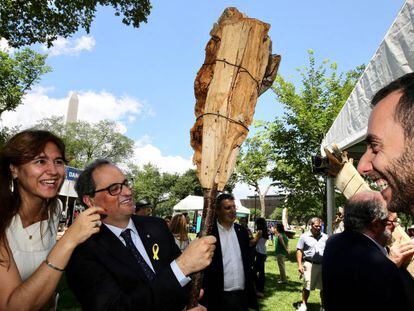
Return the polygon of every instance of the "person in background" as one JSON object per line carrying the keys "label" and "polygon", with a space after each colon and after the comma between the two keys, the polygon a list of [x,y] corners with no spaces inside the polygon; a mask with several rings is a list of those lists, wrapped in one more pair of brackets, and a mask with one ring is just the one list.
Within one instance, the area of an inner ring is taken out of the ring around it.
{"label": "person in background", "polygon": [[277,223],[276,228],[277,231],[276,240],[275,252],[279,269],[280,273],[280,279],[278,282],[279,284],[283,284],[287,283],[287,280],[285,266],[285,261],[289,253],[288,244],[288,238],[285,233],[285,230],[283,224],[279,223]]}
{"label": "person in background", "polygon": [[298,270],[301,276],[303,276],[302,302],[298,310],[299,311],[307,311],[307,303],[311,290],[320,289],[320,296],[322,305],[321,310],[323,310],[324,303],[322,285],[322,260],[326,242],[328,237],[325,233],[321,232],[321,219],[317,217],[314,217],[309,220],[310,231],[306,232],[301,235],[297,244],[296,258],[298,265]]}
{"label": "person in background", "polygon": [[394,212],[403,212],[414,217],[414,189],[413,185],[414,175],[414,103],[414,73],[412,72],[400,77],[378,91],[371,100],[372,109],[368,121],[366,140],[367,149],[358,163],[357,169],[360,174],[369,178],[381,188],[381,194],[387,203],[388,210]]}
{"label": "person in background", "polygon": [[271,244],[269,245],[274,245],[274,239],[275,231],[275,227],[272,225],[274,224],[270,225],[268,229],[269,237]]}
{"label": "person in background", "polygon": [[135,214],[141,216],[150,216],[152,212],[152,207],[150,203],[144,200],[140,200],[140,201],[136,203],[135,208]]}
{"label": "person in background", "polygon": [[343,221],[344,217],[344,209],[341,205],[338,209],[338,211],[335,218],[333,222],[333,233],[340,233],[344,231],[344,225]]}
{"label": "person in background", "polygon": [[[409,261],[414,251],[414,244],[410,242],[397,248],[398,257],[394,257],[396,246],[392,246],[389,259],[386,248],[387,244],[391,241],[392,233],[397,225],[397,215],[388,211],[385,201],[379,192],[368,191],[355,194],[346,204],[344,219],[345,231],[330,237],[326,245],[322,266],[323,274],[323,286],[327,311],[369,310],[414,310],[412,302],[413,284],[412,278],[405,269],[398,269],[404,262]],[[345,293],[347,298],[343,299]]]}
{"label": "person in background", "polygon": [[257,298],[254,291],[254,284],[251,267],[249,252],[249,240],[247,230],[235,222],[236,218],[236,208],[234,197],[230,194],[224,193],[217,196],[215,212],[216,217],[212,227],[212,235],[217,238],[216,248],[211,265],[205,269],[203,283],[204,295],[201,300],[201,304],[207,307],[207,311],[247,311],[249,307],[258,310]]}
{"label": "person in background", "polygon": [[254,237],[252,232],[248,226],[248,218],[246,217],[240,218],[240,222],[239,220],[240,225],[246,229],[248,233],[249,239],[249,254],[251,265],[251,269],[253,270],[254,261],[255,257],[255,244]]}
{"label": "person in background", "polygon": [[164,217],[164,219],[168,227],[170,227],[170,225],[172,218],[170,215],[168,215]]}
{"label": "person in background", "polygon": [[191,240],[189,236],[188,235],[187,228],[187,224],[186,217],[181,214],[177,214],[173,216],[173,217],[169,227],[174,237],[176,243],[179,248],[180,248],[181,252],[190,244]]}
{"label": "person in background", "polygon": [[265,273],[265,262],[267,257],[266,244],[268,237],[268,232],[265,218],[256,218],[256,227],[257,231],[254,240],[256,247],[254,270],[256,290],[256,294],[259,299],[264,297]]}
{"label": "person in background", "polygon": [[93,208],[81,213],[60,240],[56,242],[58,224],[61,211],[61,205],[57,199],[58,192],[64,180],[65,174],[65,146],[61,139],[49,132],[37,130],[26,130],[15,135],[6,144],[0,152],[0,287],[0,310],[52,310],[56,309],[54,293],[67,263],[75,247],[100,230],[100,217],[99,213],[103,212],[103,208]]}

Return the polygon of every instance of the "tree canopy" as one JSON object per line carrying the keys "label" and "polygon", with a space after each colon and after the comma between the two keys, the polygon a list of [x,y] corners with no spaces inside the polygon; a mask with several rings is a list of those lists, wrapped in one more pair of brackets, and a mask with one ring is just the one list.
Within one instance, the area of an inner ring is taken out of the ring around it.
{"label": "tree canopy", "polygon": [[175,201],[172,198],[172,189],[179,178],[178,174],[164,173],[160,172],[159,168],[149,163],[141,168],[137,166],[130,166],[128,176],[134,179],[133,189],[134,187],[134,196],[136,201],[144,199],[151,204],[153,210],[153,214],[156,215],[164,214],[164,212],[160,213],[158,207],[161,203],[168,202],[168,204],[164,205],[167,210],[166,214],[171,213]]}
{"label": "tree canopy", "polygon": [[81,28],[85,29],[88,34],[98,6],[112,6],[115,10],[115,16],[122,16],[122,22],[127,25],[132,25],[137,28],[141,22],[146,22],[151,9],[151,5],[149,0],[95,0],[91,1],[73,0],[37,1],[17,0],[2,0],[0,8],[0,38],[3,37],[8,40],[9,44],[14,47],[20,47],[37,43],[45,43],[50,47],[55,39],[59,36],[66,38],[70,36]]}
{"label": "tree canopy", "polygon": [[308,54],[310,64],[299,69],[301,79],[299,88],[296,88],[295,84],[286,80],[280,76],[276,79],[273,90],[277,98],[278,103],[282,105],[284,109],[283,115],[275,118],[273,122],[262,123],[263,129],[269,138],[269,145],[272,152],[271,157],[274,165],[270,175],[273,180],[280,181],[282,186],[290,193],[286,203],[291,215],[300,220],[304,220],[311,216],[323,216],[325,200],[325,185],[323,177],[312,174],[311,156],[319,153],[321,141],[333,122],[346,100],[349,96],[363,71],[365,66],[359,66],[345,73],[338,73],[337,64],[326,60],[319,65],[315,61],[314,52],[310,50]]}
{"label": "tree canopy", "polygon": [[54,117],[43,119],[36,124],[34,128],[49,130],[62,138],[66,146],[66,155],[69,161],[69,165],[75,167],[82,168],[87,164],[93,160],[101,158],[107,159],[115,163],[125,162],[130,158],[133,152],[134,141],[130,139],[117,131],[116,123],[108,120],[104,120],[94,124],[83,121],[73,122],[65,125],[62,117]]}
{"label": "tree canopy", "polygon": [[0,52],[0,116],[5,111],[10,111],[15,109],[21,102],[24,95],[31,89],[33,85],[39,81],[41,76],[51,70],[51,68],[45,64],[46,55],[42,55],[30,49],[26,48],[11,54],[1,51]]}
{"label": "tree canopy", "polygon": [[265,217],[265,197],[270,188],[276,183],[270,182],[266,187],[266,189],[261,189],[259,185],[260,181],[270,177],[271,170],[272,170],[271,151],[269,142],[266,136],[266,133],[262,132],[246,140],[241,149],[237,161],[235,171],[237,180],[245,183],[254,188],[259,197],[261,207],[260,212],[260,217]]}

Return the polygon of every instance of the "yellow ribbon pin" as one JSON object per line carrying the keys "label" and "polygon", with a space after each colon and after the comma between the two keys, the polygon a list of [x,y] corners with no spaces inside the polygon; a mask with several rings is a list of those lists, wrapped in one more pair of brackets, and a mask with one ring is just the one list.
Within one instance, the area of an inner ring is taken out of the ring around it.
{"label": "yellow ribbon pin", "polygon": [[159,250],[159,248],[158,244],[154,244],[152,247],[153,255],[153,259],[155,260],[159,260],[158,254]]}

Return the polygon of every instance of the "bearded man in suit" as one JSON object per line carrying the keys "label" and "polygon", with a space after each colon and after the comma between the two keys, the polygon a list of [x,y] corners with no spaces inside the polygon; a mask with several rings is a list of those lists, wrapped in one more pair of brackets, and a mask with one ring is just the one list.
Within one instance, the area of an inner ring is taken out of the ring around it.
{"label": "bearded man in suit", "polygon": [[327,311],[368,310],[414,310],[414,305],[411,298],[413,289],[411,277],[405,269],[399,267],[404,261],[409,260],[412,253],[409,248],[406,253],[399,251],[400,256],[399,260],[388,256],[386,246],[391,240],[391,234],[397,224],[397,214],[388,212],[386,203],[379,192],[361,192],[353,196],[345,206],[344,224],[345,228],[344,232],[334,235],[328,239],[323,258],[322,270],[323,282],[323,290],[325,297],[325,306]]}

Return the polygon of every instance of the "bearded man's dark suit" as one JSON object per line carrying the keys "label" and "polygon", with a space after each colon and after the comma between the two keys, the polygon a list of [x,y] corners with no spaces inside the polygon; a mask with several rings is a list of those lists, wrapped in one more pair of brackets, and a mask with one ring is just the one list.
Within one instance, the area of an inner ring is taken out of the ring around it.
{"label": "bearded man's dark suit", "polygon": [[[207,307],[207,311],[213,311],[220,310],[220,298],[223,291],[224,283],[223,266],[222,253],[219,234],[217,224],[217,220],[215,220],[213,224],[211,235],[215,236],[217,240],[216,247],[211,264],[204,271],[204,278],[203,283],[204,295],[201,300],[201,304]],[[245,287],[244,291],[250,308],[258,309],[258,304],[253,284],[253,273],[251,268],[252,264],[249,252],[249,236],[247,230],[238,224],[234,224],[234,228],[237,236],[241,252],[245,279]]]}
{"label": "bearded man's dark suit", "polygon": [[[171,262],[180,255],[180,251],[176,245],[173,237],[163,219],[153,217],[137,216],[133,215],[132,219],[153,266],[156,274],[155,279],[150,283],[137,261],[119,239],[105,225],[101,225],[101,230],[75,249],[66,270],[68,284],[82,306],[83,310],[174,310],[182,310],[186,303],[188,294],[188,286],[182,288],[170,266]],[[158,259],[154,259],[153,245],[158,244]]]}
{"label": "bearded man's dark suit", "polygon": [[408,273],[400,269],[385,255],[377,244],[362,233],[349,231],[331,236],[327,242],[324,253],[322,266],[323,278],[323,289],[325,300],[325,307],[326,311],[373,310],[413,310],[407,290]]}

